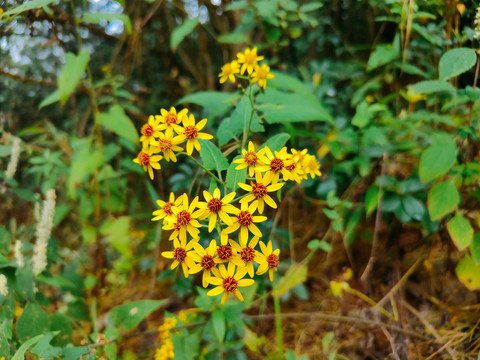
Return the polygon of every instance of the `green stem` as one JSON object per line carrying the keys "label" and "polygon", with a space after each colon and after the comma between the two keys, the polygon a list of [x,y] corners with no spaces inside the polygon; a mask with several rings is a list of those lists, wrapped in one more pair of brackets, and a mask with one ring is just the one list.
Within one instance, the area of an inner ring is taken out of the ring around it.
{"label": "green stem", "polygon": [[199,162],[193,157],[192,156],[185,152],[181,152],[177,153],[180,155],[184,155],[188,157],[192,160],[200,167],[212,177],[219,183],[224,186],[226,186],[226,184],[219,178],[215,175],[202,164]]}
{"label": "green stem", "polygon": [[274,310],[276,315],[275,319],[276,337],[278,352],[282,354],[283,354],[283,341],[282,324],[280,303],[280,299],[279,298],[274,296],[273,298],[274,302]]}
{"label": "green stem", "polygon": [[242,140],[242,148],[245,149],[252,122],[254,113],[254,104],[252,94],[252,84],[250,80],[249,86],[249,90],[248,97],[250,101],[251,107],[251,112],[248,127],[244,127],[243,135]]}

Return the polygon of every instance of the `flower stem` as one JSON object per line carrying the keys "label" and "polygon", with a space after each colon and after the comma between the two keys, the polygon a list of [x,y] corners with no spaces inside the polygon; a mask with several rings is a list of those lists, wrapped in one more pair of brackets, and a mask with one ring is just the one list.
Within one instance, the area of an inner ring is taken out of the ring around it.
{"label": "flower stem", "polygon": [[188,157],[192,160],[200,167],[212,177],[220,184],[224,186],[226,186],[225,182],[223,182],[220,178],[215,175],[202,164],[193,157],[192,156],[185,152],[181,152],[177,153],[180,155],[184,155]]}

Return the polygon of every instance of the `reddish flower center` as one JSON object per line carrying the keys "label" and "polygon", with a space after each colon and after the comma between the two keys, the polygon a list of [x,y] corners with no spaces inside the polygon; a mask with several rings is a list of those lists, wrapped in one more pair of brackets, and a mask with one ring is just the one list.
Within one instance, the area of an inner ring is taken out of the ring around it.
{"label": "reddish flower center", "polygon": [[273,269],[278,267],[279,263],[279,259],[278,256],[272,253],[267,257],[267,261],[269,268]]}
{"label": "reddish flower center", "polygon": [[150,160],[150,156],[146,153],[144,152],[140,152],[137,157],[138,160],[140,165],[144,166],[148,165]]}
{"label": "reddish flower center", "polygon": [[149,135],[150,137],[153,133],[153,129],[152,125],[148,124],[144,124],[141,130],[141,134],[148,137]]}
{"label": "reddish flower center", "polygon": [[191,140],[194,140],[198,135],[198,130],[195,126],[191,125],[184,127],[184,133],[187,138]]}
{"label": "reddish flower center", "polygon": [[173,257],[175,257],[173,258],[179,262],[182,262],[186,257],[186,250],[183,248],[175,248]]}
{"label": "reddish flower center", "polygon": [[220,259],[222,260],[226,260],[230,259],[233,255],[232,249],[230,245],[219,245],[217,249],[217,253]]}
{"label": "reddish flower center", "polygon": [[252,184],[252,194],[257,198],[262,198],[266,196],[268,191],[266,186],[260,183],[261,184],[257,183],[256,184]]}
{"label": "reddish flower center", "polygon": [[290,171],[292,171],[296,169],[296,164],[294,160],[291,164],[286,166],[285,168]]}
{"label": "reddish flower center", "polygon": [[255,152],[247,152],[244,156],[243,158],[245,162],[246,163],[250,166],[252,166],[256,164],[258,160],[258,158]]}
{"label": "reddish flower center", "polygon": [[255,256],[255,251],[253,248],[249,247],[246,247],[242,249],[240,253],[241,259],[246,263],[252,262],[254,260]]}
{"label": "reddish flower center", "polygon": [[191,216],[189,212],[185,210],[181,210],[177,215],[177,221],[180,227],[181,226],[187,226],[189,223],[191,219]]}
{"label": "reddish flower center", "polygon": [[218,213],[221,209],[222,205],[223,205],[220,199],[214,198],[213,198],[208,202],[207,206],[211,213]]}
{"label": "reddish flower center", "polygon": [[244,226],[248,226],[252,224],[253,223],[253,219],[252,216],[249,211],[241,211],[237,217],[240,224],[240,225]]}
{"label": "reddish flower center", "polygon": [[169,113],[164,117],[165,124],[176,124],[178,120],[178,119],[176,115],[177,114]]}
{"label": "reddish flower center", "polygon": [[278,158],[274,158],[272,161],[271,159],[270,168],[274,173],[280,172],[284,167],[284,163],[283,160]]}
{"label": "reddish flower center", "polygon": [[174,204],[171,202],[167,202],[162,208],[166,215],[172,215],[173,213],[171,209],[171,208]]}
{"label": "reddish flower center", "polygon": [[160,151],[165,152],[170,151],[173,145],[170,139],[160,139],[158,142],[158,146],[160,150]]}
{"label": "reddish flower center", "polygon": [[225,291],[226,292],[231,293],[229,292],[234,292],[238,287],[238,282],[232,277],[228,277],[223,280],[223,287]]}
{"label": "reddish flower center", "polygon": [[180,231],[181,226],[180,225],[177,221],[175,224],[174,222],[174,227],[176,231]]}
{"label": "reddish flower center", "polygon": [[208,255],[204,255],[201,260],[201,265],[203,269],[208,270],[209,270],[213,268],[215,264],[212,256]]}

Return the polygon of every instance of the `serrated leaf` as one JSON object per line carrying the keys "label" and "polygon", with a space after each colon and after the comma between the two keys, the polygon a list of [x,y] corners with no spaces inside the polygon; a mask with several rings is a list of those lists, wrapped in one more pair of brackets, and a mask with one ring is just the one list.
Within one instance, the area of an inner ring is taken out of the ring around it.
{"label": "serrated leaf", "polygon": [[268,147],[272,152],[276,151],[280,151],[282,147],[284,147],[287,142],[290,138],[291,137],[289,134],[285,133],[280,133],[278,134],[273,136],[268,139],[265,143],[260,146],[258,150],[263,149],[261,148]]}
{"label": "serrated leaf", "polygon": [[459,75],[469,70],[476,64],[477,60],[477,55],[474,49],[462,47],[460,47],[448,51],[441,56],[439,63],[439,80],[447,80],[451,78]]}
{"label": "serrated leaf", "polygon": [[132,26],[131,21],[128,15],[123,13],[111,13],[99,12],[91,13],[93,12],[88,12],[83,15],[83,20],[90,23],[99,24],[103,21],[116,20],[122,21],[128,34],[132,34]]}
{"label": "serrated leaf", "polygon": [[459,262],[456,268],[456,274],[459,279],[465,286],[471,290],[480,290],[480,266],[475,263],[474,259],[467,255],[466,257]]}
{"label": "serrated leaf", "polygon": [[217,340],[221,343],[223,343],[225,337],[226,327],[225,313],[222,310],[218,309],[214,311],[213,311],[211,319],[212,324]]}
{"label": "serrated leaf", "polygon": [[306,265],[300,264],[292,264],[289,268],[284,276],[280,278],[280,279],[275,288],[273,289],[272,294],[275,297],[279,297],[297,285],[302,283],[307,280],[307,275],[308,269]]}
{"label": "serrated leaf", "polygon": [[451,167],[456,163],[456,143],[452,136],[447,134],[442,133],[440,134],[436,134],[433,139],[433,143],[424,151],[420,158],[419,171],[419,175],[422,182],[426,182],[437,178],[447,173]]}
{"label": "serrated leaf", "polygon": [[458,191],[455,185],[451,182],[441,182],[434,185],[430,190],[428,194],[428,198],[427,203],[430,216],[432,220],[439,220],[449,213],[455,210],[460,201],[460,196]]}
{"label": "serrated leaf", "polygon": [[25,307],[16,324],[16,333],[21,342],[25,342],[49,330],[50,326],[50,322],[48,316],[45,311],[42,310],[40,306],[35,303],[29,302]]}
{"label": "serrated leaf", "polygon": [[97,119],[100,124],[113,132],[119,136],[127,139],[133,143],[137,143],[139,138],[138,133],[135,127],[120,105],[115,104],[109,107],[108,113],[103,112],[98,115]]}
{"label": "serrated leaf", "polygon": [[71,53],[67,53],[65,59],[65,63],[58,77],[58,81],[59,99],[62,106],[66,102],[75,89],[85,71],[87,66],[90,59],[90,53],[86,50],[82,49],[78,55]]}
{"label": "serrated leaf", "polygon": [[[226,177],[226,184],[228,188],[232,191],[236,191],[236,188],[238,188],[238,183],[245,183],[246,176],[247,172],[247,168],[242,169],[238,170],[234,169],[240,164],[234,163],[232,162],[229,166]],[[241,156],[237,156],[235,159],[241,158]]]}
{"label": "serrated leaf", "polygon": [[466,248],[471,244],[473,237],[473,229],[469,221],[463,217],[459,212],[448,222],[447,227],[448,232],[452,240],[459,250],[462,250]]}
{"label": "serrated leaf", "polygon": [[227,160],[219,148],[210,141],[200,139],[199,141],[201,145],[200,155],[204,166],[209,170],[216,170],[220,171],[228,169],[229,165]]}
{"label": "serrated leaf", "polygon": [[151,313],[163,305],[167,300],[140,300],[118,306],[114,308],[110,311],[109,316],[113,323],[122,328],[126,329],[128,331],[133,329],[143,320]]}
{"label": "serrated leaf", "polygon": [[199,17],[195,17],[197,18],[183,20],[185,21],[178,26],[172,31],[170,39],[170,47],[174,52],[178,46],[184,39],[187,36],[192,32],[199,23]]}

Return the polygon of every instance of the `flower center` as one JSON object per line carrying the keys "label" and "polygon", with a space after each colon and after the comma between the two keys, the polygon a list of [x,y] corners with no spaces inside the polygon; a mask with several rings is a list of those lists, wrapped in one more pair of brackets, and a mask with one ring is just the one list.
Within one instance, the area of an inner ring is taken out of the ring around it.
{"label": "flower center", "polygon": [[278,256],[274,254],[270,254],[267,258],[267,262],[270,269],[272,269],[277,268],[279,264],[279,260]]}
{"label": "flower center", "polygon": [[171,209],[171,208],[174,204],[171,202],[167,202],[162,208],[166,215],[172,215],[173,213]]}
{"label": "flower center", "polygon": [[160,139],[158,142],[158,146],[160,150],[160,151],[165,152],[170,151],[173,145],[171,141],[172,140],[166,139]]}
{"label": "flower center", "polygon": [[240,224],[240,225],[244,226],[248,226],[252,224],[253,223],[253,219],[252,216],[249,211],[241,211],[237,217]]}
{"label": "flower center", "polygon": [[218,255],[221,260],[225,260],[229,259],[233,256],[232,249],[230,245],[219,245],[217,249],[217,253]]}
{"label": "flower center", "polygon": [[186,137],[191,140],[194,140],[198,135],[198,129],[194,126],[193,125],[189,125],[184,128],[184,132]]}
{"label": "flower center", "polygon": [[246,163],[250,166],[256,165],[258,158],[255,152],[247,152],[244,156],[244,158],[243,158],[245,162]]}
{"label": "flower center", "polygon": [[254,260],[255,256],[255,251],[253,248],[249,247],[246,247],[242,249],[240,253],[241,259],[246,263],[252,262]]}
{"label": "flower center", "polygon": [[213,198],[208,202],[207,206],[211,213],[218,213],[221,209],[222,205],[223,205],[220,199],[214,198]]}
{"label": "flower center", "polygon": [[268,70],[266,68],[262,67],[258,68],[256,72],[257,72],[257,74],[258,78],[264,79],[266,78],[268,74]]}
{"label": "flower center", "polygon": [[181,226],[187,226],[189,223],[191,219],[191,217],[188,211],[184,210],[181,210],[177,215],[177,221],[180,227]]}
{"label": "flower center", "polygon": [[270,169],[275,173],[279,172],[284,168],[284,164],[283,160],[278,158],[274,158],[270,163]]}
{"label": "flower center", "polygon": [[144,166],[148,165],[150,160],[150,156],[146,153],[144,152],[140,152],[137,157],[138,160],[140,165]]}
{"label": "flower center", "polygon": [[180,231],[181,226],[180,225],[178,222],[178,220],[175,224],[174,222],[174,227],[176,231]]}
{"label": "flower center", "polygon": [[178,119],[176,115],[177,114],[169,113],[164,117],[165,124],[176,124],[178,120]]}
{"label": "flower center", "polygon": [[261,184],[257,183],[256,184],[252,184],[252,194],[257,198],[262,198],[267,195],[267,193],[268,191],[266,186],[260,183]]}
{"label": "flower center", "polygon": [[209,270],[213,268],[215,264],[212,256],[208,255],[204,255],[201,260],[201,265],[203,269],[208,270]]}
{"label": "flower center", "polygon": [[223,280],[223,287],[225,291],[226,292],[231,293],[229,292],[234,292],[238,287],[238,282],[232,277],[228,277]]}
{"label": "flower center", "polygon": [[255,51],[254,53],[253,51],[246,54],[245,55],[245,63],[250,64],[254,64],[256,61],[257,56]]}
{"label": "flower center", "polygon": [[153,127],[149,124],[144,124],[141,130],[141,134],[148,137],[149,135],[150,137],[153,133]]}
{"label": "flower center", "polygon": [[296,163],[294,160],[291,164],[286,166],[285,168],[290,171],[292,171],[296,169]]}
{"label": "flower center", "polygon": [[173,258],[179,262],[182,262],[186,257],[186,250],[183,248],[175,248],[173,257],[175,257]]}

